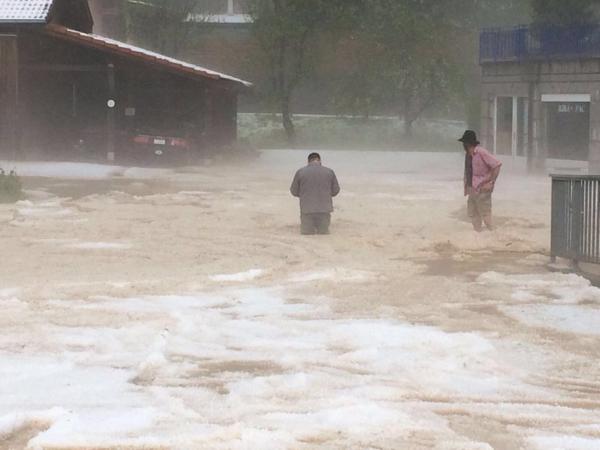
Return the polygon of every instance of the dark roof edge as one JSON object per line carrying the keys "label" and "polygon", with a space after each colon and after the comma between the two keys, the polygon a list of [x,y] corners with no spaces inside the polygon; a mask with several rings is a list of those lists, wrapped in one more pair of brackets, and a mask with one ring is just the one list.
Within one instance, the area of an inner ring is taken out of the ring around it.
{"label": "dark roof edge", "polygon": [[9,19],[0,19],[0,24],[38,24],[43,25],[47,24],[47,20],[43,19],[34,20],[28,19],[30,20],[24,19],[13,19],[7,20]]}
{"label": "dark roof edge", "polygon": [[69,29],[63,26],[53,25],[48,25],[45,29],[46,34],[82,45],[94,48],[98,50],[115,54],[119,56],[127,56],[132,57],[142,62],[158,65],[182,75],[192,76],[196,78],[209,79],[215,81],[221,81],[236,87],[241,90],[247,90],[252,87],[252,83],[238,78],[193,64],[163,55],[138,47],[108,38],[92,34]]}

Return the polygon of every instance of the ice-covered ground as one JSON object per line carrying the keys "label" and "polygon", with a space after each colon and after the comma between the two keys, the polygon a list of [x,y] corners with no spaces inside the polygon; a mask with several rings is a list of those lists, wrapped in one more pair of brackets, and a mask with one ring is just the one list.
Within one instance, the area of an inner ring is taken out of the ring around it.
{"label": "ice-covered ground", "polygon": [[26,180],[32,198],[11,206],[0,206],[0,242],[4,258],[0,279],[0,448],[41,449],[256,449],[372,448],[397,449],[600,449],[600,291],[578,276],[547,272],[549,183],[545,177],[526,178],[519,170],[503,173],[495,199],[498,231],[474,235],[465,216],[460,184],[461,154],[324,152],[325,162],[337,170],[342,187],[330,237],[302,237],[297,234],[297,205],[287,192],[293,171],[304,162],[305,152],[271,151],[249,166],[200,168],[179,172],[89,168],[99,190],[89,193],[89,182],[69,175],[74,167],[29,166],[29,174],[47,177],[43,180]]}
{"label": "ice-covered ground", "polygon": [[174,171],[166,169],[130,168],[120,166],[85,163],[59,162],[31,162],[9,161],[0,161],[0,167],[7,171],[14,171],[19,175],[23,177],[38,177],[68,179],[83,179],[88,180],[109,179],[115,177],[138,178],[145,178],[165,176]]}

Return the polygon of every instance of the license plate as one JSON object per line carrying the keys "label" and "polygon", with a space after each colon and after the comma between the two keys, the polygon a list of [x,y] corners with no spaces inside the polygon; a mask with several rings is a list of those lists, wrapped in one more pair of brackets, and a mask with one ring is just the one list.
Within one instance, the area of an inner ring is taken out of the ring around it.
{"label": "license plate", "polygon": [[166,140],[164,139],[154,139],[154,144],[157,145],[166,145]]}

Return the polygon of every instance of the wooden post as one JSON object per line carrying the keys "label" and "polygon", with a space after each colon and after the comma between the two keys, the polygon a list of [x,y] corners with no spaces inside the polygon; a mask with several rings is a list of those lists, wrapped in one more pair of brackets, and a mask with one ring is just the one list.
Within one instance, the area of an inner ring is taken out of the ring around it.
{"label": "wooden post", "polygon": [[77,82],[74,78],[72,81],[72,116],[75,120],[76,119],[78,115],[78,89]]}
{"label": "wooden post", "polygon": [[107,67],[108,85],[107,114],[107,160],[111,162],[115,161],[115,114],[116,106],[115,83],[114,63],[109,63]]}
{"label": "wooden post", "polygon": [[498,154],[498,146],[497,148],[498,141],[497,137],[498,133],[498,95],[494,96],[493,107],[493,148],[494,148],[493,152],[494,154]]}
{"label": "wooden post", "polygon": [[534,148],[534,125],[535,91],[536,91],[534,82],[529,82],[528,89],[528,122],[527,120],[528,134],[527,153],[526,157],[527,165],[527,169],[528,173],[532,173],[534,170]]}
{"label": "wooden post", "polygon": [[212,91],[207,88],[204,92],[204,110],[205,114],[204,121],[204,127],[205,143],[209,150],[211,150],[214,143],[214,110],[212,98]]}
{"label": "wooden post", "polygon": [[512,123],[511,146],[511,153],[513,162],[517,155],[518,151],[518,133],[519,123],[518,118],[519,120],[518,113],[518,96],[512,96]]}
{"label": "wooden post", "polygon": [[21,122],[20,99],[20,69],[19,46],[19,31],[18,29],[14,41],[15,69],[15,135],[12,156],[12,161],[16,160],[17,155],[22,156],[21,147],[22,126]]}
{"label": "wooden post", "polygon": [[14,158],[16,152],[17,138],[17,111],[16,92],[18,91],[17,68],[17,35],[15,31],[14,33],[0,33],[0,125],[0,150],[6,158]]}
{"label": "wooden post", "polygon": [[238,133],[237,125],[238,127],[237,119],[238,99],[235,91],[230,89],[229,93],[228,110],[228,116],[230,133],[229,140],[230,140],[229,145],[233,146],[237,143]]}

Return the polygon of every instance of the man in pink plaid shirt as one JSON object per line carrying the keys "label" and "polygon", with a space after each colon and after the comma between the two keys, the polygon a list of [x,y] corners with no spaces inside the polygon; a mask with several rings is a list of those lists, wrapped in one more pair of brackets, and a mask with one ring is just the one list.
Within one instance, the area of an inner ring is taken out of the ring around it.
{"label": "man in pink plaid shirt", "polygon": [[489,230],[493,230],[492,211],[492,195],[502,164],[500,161],[481,146],[474,131],[467,130],[459,141],[462,142],[466,154],[465,161],[464,192],[465,196],[468,196],[468,212],[472,222],[475,231],[479,232],[483,230],[482,221]]}

